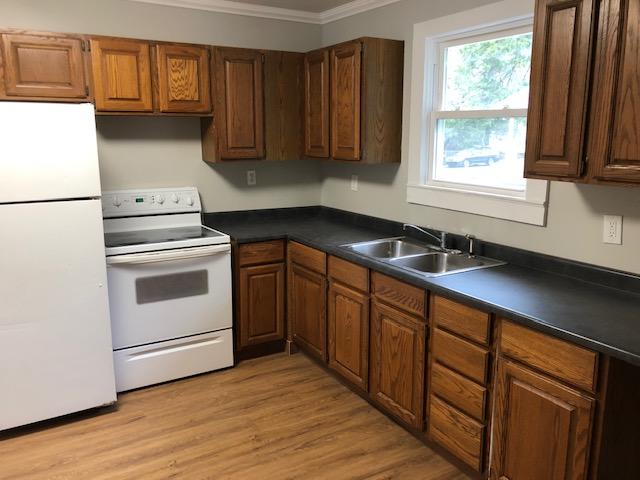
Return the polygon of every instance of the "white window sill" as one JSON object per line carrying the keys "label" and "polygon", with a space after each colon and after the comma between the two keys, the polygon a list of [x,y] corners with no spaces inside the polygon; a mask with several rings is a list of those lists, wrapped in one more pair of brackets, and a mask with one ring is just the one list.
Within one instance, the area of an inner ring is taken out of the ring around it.
{"label": "white window sill", "polygon": [[491,217],[540,226],[545,226],[546,219],[547,202],[546,198],[547,182],[537,187],[544,187],[544,195],[539,191],[536,199],[529,199],[512,197],[496,194],[471,191],[437,186],[413,184],[407,185],[407,202],[411,203]]}

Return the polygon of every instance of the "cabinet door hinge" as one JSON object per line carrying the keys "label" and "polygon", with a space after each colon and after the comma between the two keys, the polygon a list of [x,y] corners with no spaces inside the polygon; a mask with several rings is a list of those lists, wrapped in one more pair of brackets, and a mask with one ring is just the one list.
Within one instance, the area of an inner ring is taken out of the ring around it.
{"label": "cabinet door hinge", "polygon": [[90,46],[90,42],[86,40],[82,40],[82,50],[86,52],[90,52],[91,50]]}
{"label": "cabinet door hinge", "polygon": [[89,87],[87,86],[85,86],[85,95],[88,97],[90,93],[89,91]]}
{"label": "cabinet door hinge", "polygon": [[264,65],[265,61],[265,55],[263,54],[261,54],[261,61]]}

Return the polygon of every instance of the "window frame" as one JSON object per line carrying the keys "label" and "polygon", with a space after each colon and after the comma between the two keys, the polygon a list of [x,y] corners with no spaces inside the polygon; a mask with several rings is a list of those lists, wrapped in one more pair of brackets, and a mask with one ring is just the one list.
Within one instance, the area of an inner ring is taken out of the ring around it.
{"label": "window frame", "polygon": [[[502,110],[467,110],[458,112],[441,110],[444,93],[444,55],[447,47],[532,31],[533,25],[533,10],[530,2],[523,0],[506,0],[501,2],[414,25],[410,128],[409,175],[407,187],[407,202],[414,203],[537,225],[546,225],[548,190],[548,181],[526,179],[525,191],[520,190],[451,182],[434,179],[437,120],[451,118],[496,118]],[[526,116],[528,109],[504,109],[504,118]]]}

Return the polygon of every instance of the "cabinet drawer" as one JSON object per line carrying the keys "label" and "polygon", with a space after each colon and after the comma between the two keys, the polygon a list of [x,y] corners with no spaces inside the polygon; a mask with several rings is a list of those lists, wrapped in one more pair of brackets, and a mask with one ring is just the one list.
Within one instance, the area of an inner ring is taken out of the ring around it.
{"label": "cabinet drawer", "polygon": [[323,252],[296,242],[290,242],[288,248],[290,261],[322,274],[326,274],[326,254]]}
{"label": "cabinet drawer", "polygon": [[246,244],[239,245],[239,262],[240,266],[255,264],[272,263],[284,261],[285,252],[284,251],[284,242],[280,240]]}
{"label": "cabinet drawer", "polygon": [[477,420],[484,421],[487,389],[449,369],[438,363],[433,362],[431,372],[431,393],[438,396]]}
{"label": "cabinet drawer", "polygon": [[485,386],[487,378],[489,353],[488,350],[477,346],[444,331],[438,329],[434,329],[434,333],[432,347],[432,353],[435,360],[468,377]]}
{"label": "cabinet drawer", "polygon": [[597,370],[598,354],[592,351],[553,337],[531,330],[508,321],[503,321],[501,327],[500,350],[502,354],[509,356],[576,386],[589,391],[595,391]]}
{"label": "cabinet drawer", "polygon": [[429,427],[430,438],[444,447],[460,459],[478,471],[482,470],[482,456],[485,427],[437,398],[433,398],[430,404]]}
{"label": "cabinet drawer", "polygon": [[376,297],[384,302],[407,312],[426,319],[426,292],[422,289],[405,283],[377,272],[372,272],[372,292]]}
{"label": "cabinet drawer", "polygon": [[369,270],[365,268],[334,256],[330,256],[328,260],[328,274],[330,278],[337,280],[346,285],[364,292],[369,292]]}
{"label": "cabinet drawer", "polygon": [[482,344],[488,345],[490,340],[490,321],[489,314],[450,300],[445,298],[436,296],[433,302],[433,309],[432,316],[434,325],[445,329],[469,339]]}

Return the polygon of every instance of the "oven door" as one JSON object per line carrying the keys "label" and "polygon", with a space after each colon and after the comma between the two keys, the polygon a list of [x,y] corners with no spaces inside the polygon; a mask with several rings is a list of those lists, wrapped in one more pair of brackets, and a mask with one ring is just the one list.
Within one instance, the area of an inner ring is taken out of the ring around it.
{"label": "oven door", "polygon": [[107,270],[114,350],[230,328],[232,324],[232,309],[230,244],[121,255],[107,257]]}

